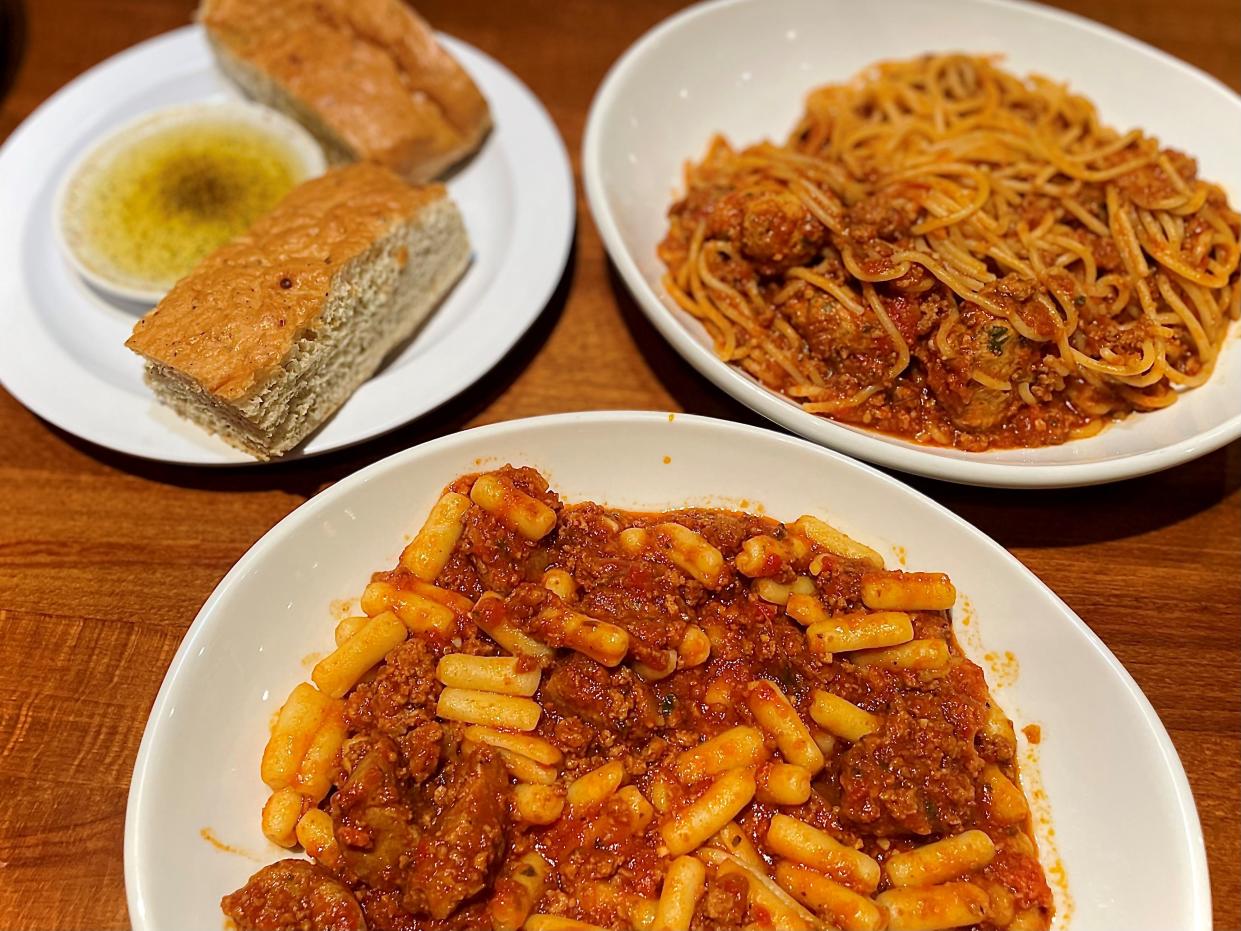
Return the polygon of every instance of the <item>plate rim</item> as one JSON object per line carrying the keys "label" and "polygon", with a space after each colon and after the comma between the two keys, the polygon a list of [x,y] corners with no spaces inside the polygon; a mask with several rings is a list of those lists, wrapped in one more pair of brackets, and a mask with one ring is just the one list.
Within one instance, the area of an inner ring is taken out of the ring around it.
{"label": "plate rim", "polygon": [[[1215,426],[1172,444],[1086,463],[1013,463],[943,456],[908,441],[808,414],[789,400],[764,387],[719,358],[695,338],[670,305],[647,282],[621,236],[603,181],[601,138],[608,115],[613,114],[621,82],[637,69],[639,58],[689,21],[762,0],[703,0],[653,25],[624,50],[609,68],[591,100],[581,144],[581,171],[589,210],[610,259],[645,316],[682,359],[729,396],[774,423],[810,441],[881,466],[924,477],[977,486],[1032,489],[1080,487],[1140,477],[1180,465],[1214,451],[1241,437],[1241,409]],[[1229,99],[1241,118],[1241,95],[1197,67],[1125,33],[1077,14],[1026,0],[956,0],[1006,10],[1010,15],[1035,17],[1094,34],[1175,69]],[[1234,342],[1241,325],[1234,321],[1227,339]]]}
{"label": "plate rim", "polygon": [[[419,410],[413,414],[389,404],[384,415],[372,415],[365,426],[319,448],[315,435],[288,455],[262,462],[230,447],[166,448],[135,433],[118,437],[107,422],[81,414],[72,402],[57,398],[45,375],[32,375],[18,357],[31,348],[21,339],[0,340],[0,383],[18,402],[42,420],[90,445],[147,461],[208,468],[262,467],[309,458],[357,446],[424,418],[486,378],[540,318],[565,275],[577,228],[576,188],[570,157],[561,133],[543,103],[517,75],[492,56],[463,40],[438,31],[435,36],[456,55],[478,63],[494,75],[523,118],[508,135],[521,150],[532,144],[543,153],[545,165],[539,174],[540,200],[521,196],[521,165],[500,151],[513,178],[513,242],[496,261],[493,281],[461,311],[470,315],[485,302],[505,308],[488,318],[500,321],[500,338],[478,344],[471,360],[476,374],[466,382],[441,380],[421,387]],[[191,22],[123,49],[76,76],[36,107],[0,145],[0,180],[16,175],[29,158],[29,138],[59,108],[86,92],[82,88],[110,73],[132,67],[143,55],[162,54],[179,43],[205,42],[202,26]],[[100,376],[78,365],[42,321],[39,307],[27,297],[20,257],[22,236],[9,224],[0,242],[17,264],[16,283],[5,289],[15,299],[0,307],[0,322],[38,335],[40,351],[51,347],[90,386],[125,393]],[[497,299],[496,285],[512,285],[515,279],[530,298],[521,302]],[[531,238],[520,235],[531,217],[539,219],[541,235]],[[101,128],[99,135],[83,143],[87,147],[118,127],[119,123]],[[506,116],[492,105],[497,124]],[[22,212],[23,223],[33,214],[29,207]],[[440,338],[449,339],[454,331],[449,329]],[[153,104],[146,112],[164,107]]]}
{"label": "plate rim", "polygon": [[213,613],[267,553],[314,521],[322,512],[380,475],[407,468],[421,458],[455,446],[470,446],[481,440],[563,425],[565,429],[584,423],[614,424],[619,435],[627,425],[682,425],[731,435],[743,443],[759,442],[798,448],[833,461],[840,468],[858,471],[880,482],[886,493],[898,498],[908,495],[972,537],[1042,593],[1110,669],[1141,714],[1165,765],[1184,829],[1183,838],[1189,848],[1192,889],[1188,889],[1192,911],[1190,929],[1208,931],[1213,921],[1210,875],[1200,817],[1184,765],[1160,717],[1128,670],[1077,613],[1029,568],[985,532],[924,493],[873,466],[803,438],[744,423],[685,413],[633,410],[570,412],[497,422],[454,433],[408,447],[356,471],[297,506],[252,544],[216,585],[190,624],[168,667],[146,721],[132,771],[125,812],[123,859],[127,905],[135,931],[151,928],[146,919],[138,865],[140,812],[157,734],[173,696],[177,679],[211,625]]}

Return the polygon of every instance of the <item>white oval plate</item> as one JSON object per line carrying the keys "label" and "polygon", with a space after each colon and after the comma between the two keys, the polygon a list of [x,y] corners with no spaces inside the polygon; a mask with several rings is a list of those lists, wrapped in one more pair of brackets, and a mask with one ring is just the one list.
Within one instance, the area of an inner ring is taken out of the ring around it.
{"label": "white oval plate", "polygon": [[[135,46],[81,75],[51,98],[11,135],[0,151],[0,325],[0,381],[23,404],[58,427],[101,446],[150,459],[202,465],[253,463],[253,459],[182,419],[158,403],[142,381],[142,361],[122,345],[146,306],[111,303],[75,274],[56,245],[52,201],[65,172],[84,148],[137,115],[169,104],[241,96],[216,68],[200,27],[190,25]],[[317,432],[284,459],[323,453],[380,435],[434,409],[485,375],[536,319],[559,281],[570,248],[575,216],[573,179],[564,145],[542,105],[514,75],[473,47],[441,34],[440,39],[470,73],[490,103],[495,126],[481,149],[446,181],[463,214],[473,247],[472,265],[420,331]]]}
{"label": "white oval plate", "polygon": [[[404,451],[356,473],[301,506],[263,537],[232,569],[205,603],[173,660],[149,719],[135,766],[127,810],[124,854],[129,910],[136,929],[220,929],[219,897],[241,885],[259,866],[288,854],[262,838],[258,815],[267,794],[257,771],[270,717],[317,657],[332,647],[332,601],[357,597],[373,571],[393,564],[445,484],[460,474],[507,462],[536,466],[568,501],[590,499],[642,510],[697,505],[759,508],[786,521],[806,512],[820,514],[890,557],[903,546],[908,568],[949,572],[969,606],[970,625],[956,625],[963,647],[986,670],[985,652],[1016,654],[1019,676],[987,674],[998,700],[1018,725],[1040,724],[1044,738],[1026,774],[1046,791],[1055,843],[1068,878],[1074,931],[1201,931],[1212,923],[1204,844],[1190,789],[1172,744],[1148,701],[1110,652],[1061,600],[1000,546],[939,505],[883,473],[805,441],[763,429],[693,416],[621,412],[572,414],[501,423],[453,435]],[[203,828],[254,858],[223,852],[199,836]],[[1049,847],[1048,822],[1040,818],[1040,847]],[[1070,906],[1058,890],[1061,929]],[[1022,739],[1023,761],[1032,752]]]}
{"label": "white oval plate", "polygon": [[666,210],[683,190],[682,165],[702,156],[713,133],[722,132],[737,145],[785,137],[800,114],[807,92],[820,84],[845,80],[870,63],[943,49],[1003,53],[1007,67],[1019,73],[1037,72],[1065,82],[1094,100],[1105,122],[1118,127],[1141,127],[1198,159],[1202,176],[1223,184],[1234,206],[1241,205],[1241,98],[1192,67],[1133,39],[1079,17],[1031,4],[980,0],[725,0],[688,9],[646,33],[611,69],[592,103],[583,144],[582,170],[590,207],[608,252],[646,315],[682,356],[719,387],[760,414],[805,437],[884,466],[955,482],[1006,487],[1059,487],[1106,482],[1154,472],[1208,453],[1241,435],[1241,359],[1235,327],[1211,381],[1162,411],[1128,418],[1092,438],[1046,448],[973,453],[921,445],[816,417],[715,356],[706,330],[665,296],[656,246],[666,232]]}

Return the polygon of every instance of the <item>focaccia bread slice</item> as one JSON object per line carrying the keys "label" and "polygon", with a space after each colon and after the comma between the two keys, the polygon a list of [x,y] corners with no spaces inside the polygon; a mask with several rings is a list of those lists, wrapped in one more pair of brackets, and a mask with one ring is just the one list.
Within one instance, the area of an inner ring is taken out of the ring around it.
{"label": "focaccia bread slice", "polygon": [[248,231],[207,257],[136,324],[126,346],[146,359],[146,380],[160,400],[184,417],[261,460],[279,456],[300,443],[370,377],[393,347],[408,338],[459,278],[469,262],[470,246],[461,216],[442,185],[412,186],[382,166],[361,163],[336,169],[295,189]]}
{"label": "focaccia bread slice", "polygon": [[378,162],[414,181],[432,180],[478,147],[492,124],[488,104],[465,70],[437,41],[429,26],[403,0],[203,0],[198,13],[222,69],[250,96],[297,119],[322,142],[331,161],[368,160]]}

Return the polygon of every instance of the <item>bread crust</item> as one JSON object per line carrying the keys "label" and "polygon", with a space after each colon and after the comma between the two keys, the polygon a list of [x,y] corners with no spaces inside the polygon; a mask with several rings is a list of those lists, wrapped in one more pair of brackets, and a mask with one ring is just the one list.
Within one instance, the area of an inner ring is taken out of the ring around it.
{"label": "bread crust", "polygon": [[176,368],[214,395],[234,403],[250,394],[280,366],[297,341],[314,330],[339,272],[396,224],[448,196],[442,185],[413,187],[379,166],[360,163],[335,169],[296,188],[248,230],[211,254],[175,285],[158,306],[137,322],[126,347],[148,358]]}
{"label": "bread crust", "polygon": [[198,14],[224,71],[250,95],[297,118],[325,143],[330,156],[376,161],[417,182],[435,177],[479,146],[492,124],[488,105],[478,88],[452,56],[439,45],[428,25],[403,0],[203,0]]}

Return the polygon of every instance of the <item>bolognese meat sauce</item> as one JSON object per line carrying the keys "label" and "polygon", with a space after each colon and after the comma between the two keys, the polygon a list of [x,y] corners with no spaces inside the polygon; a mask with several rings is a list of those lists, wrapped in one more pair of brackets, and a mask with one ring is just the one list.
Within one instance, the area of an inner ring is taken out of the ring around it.
{"label": "bolognese meat sauce", "polygon": [[[897,926],[912,900],[942,911],[942,927],[1047,928],[1054,905],[1032,840],[1016,769],[1011,725],[990,700],[981,669],[961,654],[946,607],[919,607],[900,592],[936,591],[928,604],[950,605],[955,593],[945,576],[885,570],[878,555],[811,517],[786,525],[771,518],[718,509],[635,514],[592,503],[566,504],[533,469],[506,467],[489,474],[503,493],[462,505],[454,543],[433,580],[421,579],[405,565],[373,576],[384,590],[458,606],[443,630],[417,625],[342,700],[345,734],[328,794],[317,806],[330,817],[331,835],[314,850],[317,863],[289,859],[262,870],[221,905],[242,929],[650,928],[658,921],[694,929]],[[496,678],[498,692],[444,684],[446,656],[472,657],[457,664]],[[552,512],[555,526],[535,540],[530,517],[544,514],[529,501]],[[534,707],[538,724],[507,726],[509,709]],[[903,610],[874,610],[880,588],[909,602]],[[476,476],[464,476],[447,490],[469,498]],[[879,616],[897,634],[866,641]],[[827,653],[823,643],[880,644]],[[810,838],[809,847],[790,846],[789,832]],[[823,618],[806,626],[789,613]]]}

